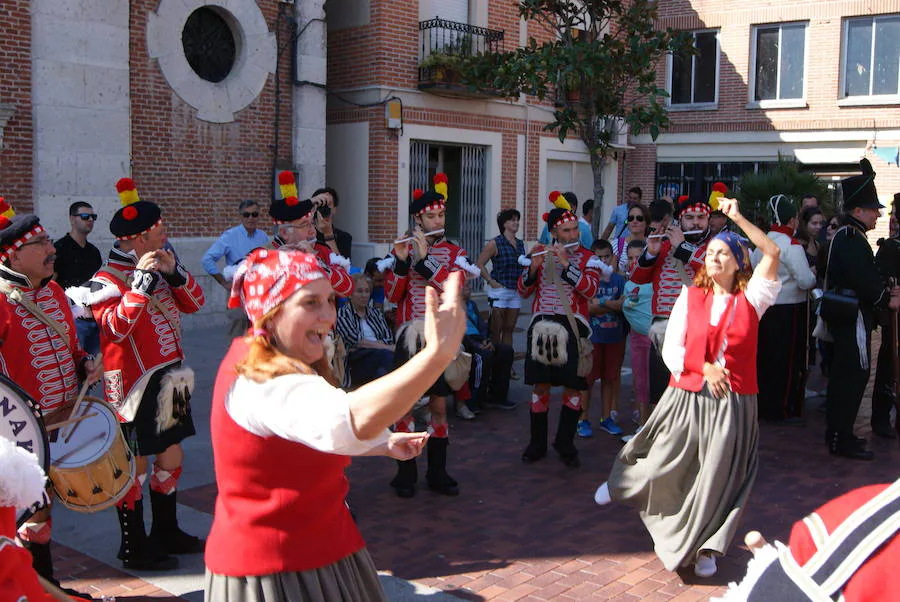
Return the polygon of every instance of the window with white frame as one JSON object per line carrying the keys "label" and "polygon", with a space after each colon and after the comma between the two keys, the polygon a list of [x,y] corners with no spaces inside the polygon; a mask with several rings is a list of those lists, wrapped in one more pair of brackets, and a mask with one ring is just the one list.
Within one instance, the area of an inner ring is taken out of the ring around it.
{"label": "window with white frame", "polygon": [[844,24],[843,96],[847,97],[900,95],[900,14],[882,16],[847,19]]}
{"label": "window with white frame", "polygon": [[684,53],[673,54],[669,61],[669,88],[671,105],[710,105],[717,102],[719,67],[719,54],[718,31],[698,31],[693,33],[695,50],[692,54]]}
{"label": "window with white frame", "polygon": [[754,58],[753,75],[754,80],[752,85],[754,101],[796,100],[805,98],[806,23],[791,23],[757,26],[753,40],[753,54]]}

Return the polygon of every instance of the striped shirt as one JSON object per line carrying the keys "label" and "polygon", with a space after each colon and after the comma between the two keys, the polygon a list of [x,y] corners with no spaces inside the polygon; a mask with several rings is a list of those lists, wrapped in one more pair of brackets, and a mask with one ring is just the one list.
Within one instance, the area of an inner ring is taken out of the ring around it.
{"label": "striped shirt", "polygon": [[[351,303],[347,303],[337,311],[336,331],[343,341],[348,351],[357,347],[362,337],[362,319],[356,312]],[[377,340],[386,344],[394,344],[393,335],[381,311],[371,306],[366,306],[366,322],[375,335]]]}

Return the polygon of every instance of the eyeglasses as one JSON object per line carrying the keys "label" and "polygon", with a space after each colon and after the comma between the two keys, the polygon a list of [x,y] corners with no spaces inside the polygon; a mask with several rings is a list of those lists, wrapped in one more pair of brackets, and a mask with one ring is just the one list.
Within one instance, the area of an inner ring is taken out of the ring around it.
{"label": "eyeglasses", "polygon": [[98,215],[94,213],[80,213],[75,215],[81,219],[81,220],[86,221],[90,220],[95,221],[98,219]]}
{"label": "eyeglasses", "polygon": [[628,215],[627,218],[627,222],[629,223],[633,221],[637,221],[642,223],[646,220],[645,219],[643,215]]}
{"label": "eyeglasses", "polygon": [[22,244],[21,247],[23,248],[27,246],[38,245],[47,245],[52,246],[53,244],[52,240],[48,237],[44,237]]}
{"label": "eyeglasses", "polygon": [[255,218],[259,217],[260,214],[257,210],[257,212],[242,212],[243,219],[244,218]]}
{"label": "eyeglasses", "polygon": [[827,227],[829,229],[836,229],[838,228],[838,224],[834,223],[829,223]]}

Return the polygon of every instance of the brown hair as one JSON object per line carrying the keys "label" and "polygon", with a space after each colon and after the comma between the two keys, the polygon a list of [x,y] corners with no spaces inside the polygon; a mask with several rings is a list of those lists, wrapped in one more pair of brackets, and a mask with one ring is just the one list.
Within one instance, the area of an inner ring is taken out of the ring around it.
{"label": "brown hair", "polygon": [[[244,338],[248,345],[247,356],[235,365],[235,371],[240,375],[255,382],[260,383],[281,376],[297,374],[319,375],[334,386],[338,386],[328,360],[324,357],[310,365],[305,364],[282,353],[272,344],[271,335],[267,336],[251,334]],[[278,305],[260,319],[258,324],[254,325],[254,330],[264,329],[281,310],[282,305]]]}
{"label": "brown hair", "polygon": [[[752,271],[739,269],[736,273],[733,288],[731,294],[745,290],[749,281],[752,276]],[[698,287],[710,291],[713,289],[713,280],[708,274],[704,264],[698,272],[693,280],[693,284]]]}

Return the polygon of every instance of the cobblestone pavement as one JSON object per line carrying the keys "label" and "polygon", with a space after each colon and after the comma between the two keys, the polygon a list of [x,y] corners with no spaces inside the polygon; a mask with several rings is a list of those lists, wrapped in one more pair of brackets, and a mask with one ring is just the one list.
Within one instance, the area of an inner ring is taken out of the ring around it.
{"label": "cobblestone pavement", "polygon": [[[415,499],[399,500],[387,485],[395,470],[392,462],[383,458],[357,458],[348,473],[352,485],[349,499],[378,569],[399,578],[391,599],[408,599],[400,593],[418,583],[470,600],[550,600],[681,601],[703,600],[722,592],[729,581],[741,578],[749,553],[736,544],[721,563],[717,577],[700,581],[691,572],[669,573],[652,553],[652,543],[634,510],[615,504],[601,508],[593,505],[592,492],[605,478],[622,443],[601,431],[590,439],[577,441],[584,466],[575,470],[566,468],[552,453],[537,465],[524,466],[518,458],[527,441],[527,403],[511,411],[487,410],[471,423],[452,417],[449,471],[460,482],[461,496],[449,499],[421,488]],[[857,462],[829,457],[823,443],[824,415],[817,410],[824,398],[809,399],[806,427],[761,426],[759,475],[742,523],[741,534],[756,528],[770,538],[786,540],[792,523],[829,499],[855,487],[900,477],[900,450],[896,441],[872,440],[875,462]],[[70,547],[56,545],[57,573],[67,585],[130,600],[173,598],[164,580],[133,576],[80,552],[69,537]],[[214,330],[188,332],[191,363],[198,372],[198,389],[209,387],[224,349],[224,337]],[[179,493],[179,503],[202,513],[212,513],[215,491],[209,457],[189,471],[204,472]],[[208,440],[207,412],[200,409],[195,447]],[[194,567],[194,592],[175,591],[185,599],[199,600],[196,584],[202,579],[202,567]],[[858,434],[867,434],[868,396],[858,422]],[[515,381],[510,398],[525,401],[529,390]],[[557,390],[551,410],[551,429],[555,428],[560,396]],[[630,399],[630,372],[626,370],[623,398]],[[444,597],[426,593],[414,599],[437,600]],[[209,391],[199,391],[195,399],[208,399]],[[420,462],[420,484],[424,479],[424,462]],[[823,383],[814,380],[810,388],[821,389]]]}

